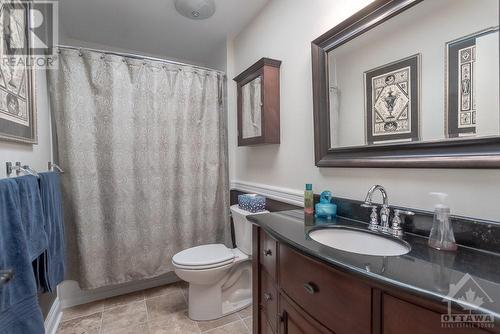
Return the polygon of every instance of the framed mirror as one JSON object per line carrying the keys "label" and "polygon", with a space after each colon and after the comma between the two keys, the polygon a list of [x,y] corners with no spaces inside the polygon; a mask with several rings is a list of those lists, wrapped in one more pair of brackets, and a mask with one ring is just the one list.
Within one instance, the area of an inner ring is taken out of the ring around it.
{"label": "framed mirror", "polygon": [[313,85],[316,165],[320,167],[399,167],[430,168],[500,168],[500,139],[499,28],[499,0],[481,0],[481,7],[473,0],[380,0],[374,2],[312,42]]}

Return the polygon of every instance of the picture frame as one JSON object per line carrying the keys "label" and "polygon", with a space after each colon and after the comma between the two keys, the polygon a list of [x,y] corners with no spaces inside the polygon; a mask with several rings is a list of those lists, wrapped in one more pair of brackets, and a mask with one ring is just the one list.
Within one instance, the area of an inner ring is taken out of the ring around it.
{"label": "picture frame", "polygon": [[475,96],[476,78],[475,74],[476,56],[476,38],[499,31],[498,27],[493,27],[449,41],[445,45],[445,136],[448,138],[455,138],[476,135],[476,111]]}
{"label": "picture frame", "polygon": [[[9,66],[6,61],[0,62],[0,140],[17,142],[29,144],[37,144],[38,140],[37,133],[37,120],[35,88],[35,71],[28,64],[27,60],[30,55],[30,40],[27,33],[28,25],[30,19],[28,6],[20,3],[16,3],[15,13],[19,13],[19,6],[22,6],[22,15],[17,14],[17,16],[5,13],[13,9],[12,4],[8,2],[1,4],[3,13],[0,17],[0,24],[8,29],[4,29],[4,33],[0,34],[0,41],[2,50],[4,57],[12,57],[16,59],[17,65],[13,66]],[[15,52],[8,48],[11,43],[15,44]],[[18,59],[24,59],[24,65],[19,65]],[[17,36],[25,36],[16,40]]]}
{"label": "picture frame", "polygon": [[365,123],[366,143],[370,145],[381,143],[419,141],[420,76],[421,54],[417,54],[386,64],[364,72],[365,96]]}

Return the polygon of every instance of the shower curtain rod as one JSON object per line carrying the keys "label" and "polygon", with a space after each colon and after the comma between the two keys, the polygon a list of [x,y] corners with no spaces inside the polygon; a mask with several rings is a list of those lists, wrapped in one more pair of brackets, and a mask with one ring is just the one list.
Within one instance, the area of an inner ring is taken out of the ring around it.
{"label": "shower curtain rod", "polygon": [[190,64],[171,60],[153,57],[136,54],[129,53],[104,50],[85,47],[81,47],[65,45],[58,45],[55,47],[59,48],[77,50],[85,50],[94,52],[107,54],[125,57],[142,60],[150,60],[160,62],[167,63],[184,66],[188,66],[204,70],[212,71],[225,76],[225,72],[197,65]]}

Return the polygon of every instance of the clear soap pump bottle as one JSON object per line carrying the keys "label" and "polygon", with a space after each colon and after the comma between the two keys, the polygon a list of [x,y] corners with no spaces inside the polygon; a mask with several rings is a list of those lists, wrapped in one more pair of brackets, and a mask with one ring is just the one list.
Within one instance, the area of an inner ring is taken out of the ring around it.
{"label": "clear soap pump bottle", "polygon": [[430,247],[440,250],[451,251],[455,251],[457,247],[452,227],[450,221],[450,211],[449,207],[445,203],[448,195],[444,193],[430,193],[431,196],[435,196],[438,202],[439,203],[435,205],[435,209],[433,223],[430,234],[428,243]]}

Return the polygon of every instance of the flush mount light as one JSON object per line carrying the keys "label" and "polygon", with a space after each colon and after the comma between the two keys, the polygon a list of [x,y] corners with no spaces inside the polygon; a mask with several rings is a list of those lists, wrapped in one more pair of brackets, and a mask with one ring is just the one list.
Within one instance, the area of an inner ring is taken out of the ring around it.
{"label": "flush mount light", "polygon": [[215,12],[216,7],[214,0],[175,0],[175,6],[176,10],[182,15],[191,19],[199,20],[206,19],[212,16]]}

